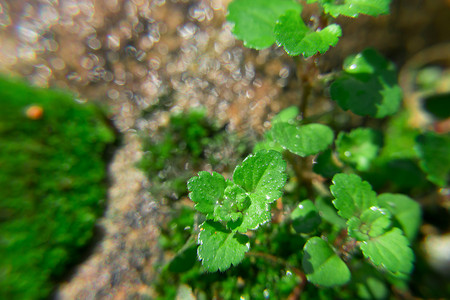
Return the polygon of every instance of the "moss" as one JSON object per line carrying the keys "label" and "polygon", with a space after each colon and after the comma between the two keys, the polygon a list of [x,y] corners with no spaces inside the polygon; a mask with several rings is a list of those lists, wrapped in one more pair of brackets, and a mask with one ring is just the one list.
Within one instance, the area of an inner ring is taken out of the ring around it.
{"label": "moss", "polygon": [[24,83],[0,77],[0,258],[0,295],[6,299],[39,299],[48,296],[54,287],[55,281],[64,274],[67,266],[79,256],[79,250],[93,237],[93,228],[97,218],[101,213],[106,191],[105,180],[106,170],[104,157],[106,146],[114,141],[114,134],[96,106],[76,103],[68,94],[51,90],[31,88]]}

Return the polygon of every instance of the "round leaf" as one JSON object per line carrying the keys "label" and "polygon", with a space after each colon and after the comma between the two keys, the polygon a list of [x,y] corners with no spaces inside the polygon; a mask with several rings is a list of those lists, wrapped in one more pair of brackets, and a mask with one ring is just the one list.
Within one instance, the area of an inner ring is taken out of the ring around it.
{"label": "round leaf", "polygon": [[302,157],[318,153],[324,150],[333,142],[334,134],[332,130],[328,126],[320,124],[309,124],[298,127],[288,123],[276,123],[272,128],[274,139],[284,148]]}
{"label": "round leaf", "polygon": [[347,0],[341,1],[319,0],[308,0],[308,3],[319,2],[323,7],[325,12],[331,15],[336,18],[340,15],[351,17],[358,17],[359,14],[364,14],[374,16],[376,16],[390,13],[389,12],[389,6],[392,0]]}
{"label": "round leaf", "polygon": [[387,210],[381,209],[377,207],[372,207],[364,211],[359,218],[355,217],[350,218],[347,223],[348,227],[348,234],[359,241],[366,241],[372,238],[376,237],[385,233],[387,228],[391,225],[390,215]]}
{"label": "round leaf", "polygon": [[328,287],[342,285],[348,282],[351,276],[350,272],[347,266],[334,252],[327,242],[318,237],[313,237],[307,241],[304,247],[304,254],[302,264],[306,274],[307,279],[311,282],[318,285]]}
{"label": "round leaf", "polygon": [[321,218],[317,209],[314,204],[311,200],[302,201],[292,212],[291,215],[292,225],[294,229],[297,233],[309,233],[316,229],[321,223]]}

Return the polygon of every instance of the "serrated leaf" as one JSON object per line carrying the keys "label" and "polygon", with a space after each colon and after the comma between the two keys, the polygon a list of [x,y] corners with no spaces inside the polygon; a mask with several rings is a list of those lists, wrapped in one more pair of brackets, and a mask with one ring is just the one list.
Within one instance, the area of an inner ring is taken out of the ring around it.
{"label": "serrated leaf", "polygon": [[392,230],[380,236],[361,243],[360,247],[365,257],[369,258],[370,260],[375,266],[383,268],[390,272],[395,273],[409,274],[412,270],[413,266],[414,256],[413,252],[409,246],[409,240],[403,235],[401,230],[397,228],[393,228]]}
{"label": "serrated leaf", "polygon": [[349,133],[340,132],[336,140],[336,149],[339,154],[340,160],[355,166],[358,171],[366,171],[370,169],[371,163],[377,156],[382,144],[382,136],[379,132],[369,128],[360,128],[353,130]]}
{"label": "serrated leaf", "polygon": [[354,56],[349,56],[344,63],[343,71],[336,81],[334,81],[330,88],[330,93],[333,100],[337,101],[340,107],[345,110],[350,110],[355,114],[363,116],[367,115],[378,118],[386,117],[393,114],[398,111],[402,98],[402,91],[397,82],[397,73],[394,65],[373,49],[367,49],[360,53]]}
{"label": "serrated leaf", "polygon": [[338,214],[347,219],[349,219],[354,216],[359,217],[363,211],[377,205],[377,201],[376,194],[368,182],[363,180],[358,176],[354,174],[343,174],[341,173],[334,176],[332,181],[335,184],[330,187],[330,191],[336,199],[332,202],[338,211]]}
{"label": "serrated leaf", "polygon": [[334,134],[332,130],[328,126],[321,124],[309,124],[301,126],[297,126],[287,123],[276,123],[272,128],[274,139],[284,148],[302,157],[318,153],[324,150],[333,142]]}
{"label": "serrated leaf", "polygon": [[313,237],[307,241],[304,247],[304,254],[302,264],[308,280],[313,283],[321,286],[328,287],[342,285],[348,282],[351,276],[350,272],[347,266],[334,252],[327,242],[318,237]]}
{"label": "serrated leaf", "polygon": [[342,1],[336,0],[308,0],[307,3],[319,2],[323,7],[325,12],[335,17],[342,15],[350,17],[358,17],[359,14],[364,14],[374,16],[389,14],[389,8],[391,0],[346,0]]}
{"label": "serrated leaf", "polygon": [[233,174],[233,182],[245,190],[250,198],[251,202],[250,206],[242,212],[243,215],[242,224],[236,229],[241,232],[245,232],[249,229],[255,229],[260,225],[270,221],[271,217],[269,204],[280,198],[282,194],[281,190],[286,181],[286,163],[279,152],[262,150],[253,155],[249,155],[242,164],[236,167]]}
{"label": "serrated leaf", "polygon": [[269,47],[275,43],[274,27],[278,18],[289,10],[293,10],[300,15],[302,8],[295,0],[279,0],[275,1],[271,0],[233,0],[228,7],[228,11],[227,20],[234,24],[233,33],[238,39],[244,41],[244,46],[260,50]]}
{"label": "serrated leaf", "polygon": [[201,226],[198,239],[199,245],[197,254],[206,270],[213,272],[218,271],[216,270],[224,271],[233,265],[235,266],[243,260],[245,254],[249,249],[249,239],[246,235],[235,233],[230,230],[227,230],[221,223],[210,221],[206,221]]}
{"label": "serrated leaf", "polygon": [[212,174],[205,171],[198,172],[198,176],[192,177],[187,184],[189,192],[190,190],[189,196],[192,201],[196,203],[194,207],[198,211],[207,215],[207,217],[211,218],[215,207],[222,198],[227,184],[223,176],[215,172],[212,173]]}
{"label": "serrated leaf", "polygon": [[236,221],[242,217],[242,211],[246,210],[250,206],[251,202],[250,198],[247,194],[245,190],[235,184],[231,184],[224,190],[224,200],[215,206],[214,213],[214,221],[222,221],[226,222],[231,221]]}
{"label": "serrated leaf", "polygon": [[279,17],[274,29],[277,44],[284,47],[285,50],[289,55],[294,56],[302,54],[306,58],[314,55],[318,52],[322,54],[326,52],[330,47],[336,45],[342,33],[340,26],[336,24],[332,24],[321,30],[316,31],[312,31],[306,26],[301,17],[296,11],[288,11],[283,15]]}
{"label": "serrated leaf", "polygon": [[309,233],[316,229],[321,223],[321,218],[317,209],[314,204],[311,200],[304,200],[292,211],[290,217],[292,221],[292,226],[297,233]]}
{"label": "serrated leaf", "polygon": [[416,139],[415,149],[420,159],[420,167],[427,175],[427,179],[439,186],[443,187],[447,185],[449,181],[450,169],[450,134],[442,134],[442,135],[432,132],[426,132],[426,133],[419,135]]}
{"label": "serrated leaf", "polygon": [[350,218],[347,223],[348,227],[348,234],[352,237],[359,241],[366,241],[370,239],[381,235],[385,233],[387,228],[391,225],[390,215],[387,210],[376,207],[372,207],[364,211],[359,218],[355,217]]}
{"label": "serrated leaf", "polygon": [[421,221],[421,210],[420,206],[417,202],[410,198],[404,195],[400,194],[392,194],[386,193],[378,196],[378,201],[380,206],[384,208],[388,209],[395,219],[398,222],[406,236],[410,241],[414,240],[419,228]]}

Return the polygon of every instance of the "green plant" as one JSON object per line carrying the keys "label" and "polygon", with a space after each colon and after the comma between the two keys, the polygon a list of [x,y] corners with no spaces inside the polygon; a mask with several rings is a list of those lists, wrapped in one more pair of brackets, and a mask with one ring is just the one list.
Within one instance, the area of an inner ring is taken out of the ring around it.
{"label": "green plant", "polygon": [[64,276],[68,266],[75,263],[80,259],[83,247],[92,239],[94,226],[97,218],[101,215],[106,192],[106,172],[105,155],[106,146],[114,141],[114,133],[96,106],[88,104],[80,104],[64,93],[43,89],[32,88],[23,83],[0,77],[0,214],[0,294],[2,299],[42,299],[48,297],[58,281]]}
{"label": "green plant", "polygon": [[[372,48],[346,58],[342,71],[331,74],[324,80],[315,77],[302,82],[304,90],[299,107],[286,108],[271,120],[271,128],[255,146],[253,153],[237,166],[229,179],[215,172],[200,172],[188,181],[187,186],[196,212],[187,208],[195,221],[185,234],[188,241],[163,269],[162,282],[171,282],[174,288],[167,292],[159,289],[162,298],[194,293],[198,298],[257,299],[303,298],[308,299],[381,299],[406,297],[411,291],[409,287],[415,260],[422,261],[416,240],[422,220],[423,209],[415,199],[434,194],[449,184],[450,135],[412,127],[409,122],[411,111],[401,110],[402,91],[397,82],[397,73],[395,65]],[[360,14],[377,15],[389,13],[390,0],[371,1],[367,0],[310,0],[306,3],[318,3],[322,11],[311,29],[301,19],[302,5],[292,0],[233,0],[229,6],[228,20],[234,24],[233,33],[249,48],[264,49],[275,43],[283,47],[289,55],[302,55],[306,58],[325,52],[337,43],[342,33],[338,24],[328,24],[331,19],[339,15],[355,17]],[[307,116],[309,91],[312,85],[326,90],[331,79],[329,95],[342,110],[336,108]],[[297,64],[315,65],[313,60],[298,60]],[[181,266],[192,266],[187,270],[179,271]],[[389,117],[388,123],[376,120]],[[298,79],[310,74],[297,74]]]}

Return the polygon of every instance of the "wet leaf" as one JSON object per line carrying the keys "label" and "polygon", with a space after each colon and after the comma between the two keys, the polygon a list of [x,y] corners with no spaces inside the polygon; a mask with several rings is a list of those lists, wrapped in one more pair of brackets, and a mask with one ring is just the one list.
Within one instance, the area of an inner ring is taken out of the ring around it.
{"label": "wet leaf", "polygon": [[364,211],[359,218],[355,217],[350,218],[347,223],[348,227],[348,234],[352,237],[359,241],[366,241],[370,239],[381,235],[385,233],[387,228],[391,225],[390,215],[387,210],[376,207],[372,207]]}
{"label": "wet leaf", "polygon": [[359,217],[363,211],[377,205],[377,201],[376,194],[368,182],[363,180],[358,176],[354,174],[344,174],[340,173],[333,177],[333,183],[335,184],[330,187],[331,192],[336,199],[333,202],[334,206],[338,209],[338,214],[345,218],[349,219],[354,216]]}
{"label": "wet leaf", "polygon": [[309,124],[301,126],[297,126],[287,123],[275,123],[272,129],[275,141],[276,141],[286,149],[302,157],[318,153],[324,150],[333,142],[334,134],[332,130],[328,126],[320,124]]}
{"label": "wet leaf", "polygon": [[299,15],[300,15],[302,8],[295,0],[279,0],[275,1],[271,0],[233,0],[228,7],[228,11],[227,20],[234,24],[233,33],[238,39],[243,41],[246,47],[260,50],[269,47],[275,43],[275,38],[274,29],[276,22],[280,16],[291,10],[295,11]]}
{"label": "wet leaf", "polygon": [[297,233],[309,233],[316,229],[321,223],[321,218],[317,209],[314,204],[311,200],[304,200],[293,210],[291,214],[292,226]]}
{"label": "wet leaf", "polygon": [[336,45],[342,33],[340,26],[336,24],[332,24],[326,27],[321,30],[313,31],[305,25],[300,15],[295,11],[288,11],[278,19],[277,23],[274,29],[277,44],[284,47],[285,50],[289,55],[294,56],[302,54],[306,58],[314,55],[317,53],[323,54],[332,46]]}
{"label": "wet leaf", "polygon": [[336,101],[342,109],[349,110],[358,115],[364,116],[366,115],[378,118],[386,117],[393,114],[398,111],[402,98],[402,91],[397,82],[397,73],[393,63],[388,61],[380,54],[372,49],[367,49],[360,53],[347,57],[344,63],[343,71],[336,81],[334,81],[330,89],[331,98]]}
{"label": "wet leaf", "polygon": [[359,14],[364,14],[374,16],[376,16],[390,13],[389,6],[392,0],[346,0],[342,1],[336,0],[308,0],[307,3],[311,3],[318,2],[323,7],[325,12],[335,17],[342,15],[350,17],[358,17]]}
{"label": "wet leaf", "polygon": [[224,271],[232,265],[235,266],[241,262],[245,254],[249,249],[249,240],[247,236],[242,234],[232,232],[231,230],[227,230],[222,224],[211,221],[206,221],[201,226],[200,233],[198,239],[199,243],[198,252],[198,256],[206,270],[213,272],[220,270],[220,271]]}

